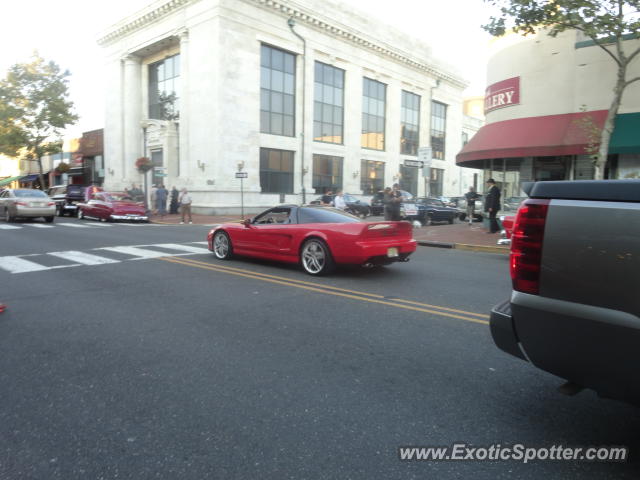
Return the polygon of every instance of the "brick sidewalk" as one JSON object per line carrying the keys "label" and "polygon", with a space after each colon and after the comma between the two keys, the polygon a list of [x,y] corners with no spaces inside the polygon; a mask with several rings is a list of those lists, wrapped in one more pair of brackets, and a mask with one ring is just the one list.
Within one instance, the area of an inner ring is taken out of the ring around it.
{"label": "brick sidewalk", "polygon": [[[487,234],[481,223],[474,223],[471,227],[465,222],[459,222],[451,225],[443,224],[414,228],[414,238],[422,245],[485,251],[497,253],[508,253],[510,248],[498,246],[496,241],[500,238],[499,234]],[[238,215],[219,216],[192,214],[193,225],[215,225],[223,223],[242,221]],[[168,225],[179,225],[182,217],[174,214],[161,217],[155,215],[151,217],[151,222]],[[370,221],[381,221],[382,217],[369,217]]]}

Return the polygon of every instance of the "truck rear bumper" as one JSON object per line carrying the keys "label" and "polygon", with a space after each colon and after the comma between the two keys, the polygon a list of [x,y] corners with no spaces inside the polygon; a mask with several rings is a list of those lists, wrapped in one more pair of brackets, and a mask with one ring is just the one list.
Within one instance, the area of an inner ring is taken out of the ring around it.
{"label": "truck rear bumper", "polygon": [[498,305],[492,310],[490,322],[492,336],[497,346],[506,352],[529,361],[537,367],[582,386],[596,390],[600,395],[638,403],[640,399],[640,384],[636,381],[640,374],[640,318],[625,312],[521,293],[513,292],[510,302]]}

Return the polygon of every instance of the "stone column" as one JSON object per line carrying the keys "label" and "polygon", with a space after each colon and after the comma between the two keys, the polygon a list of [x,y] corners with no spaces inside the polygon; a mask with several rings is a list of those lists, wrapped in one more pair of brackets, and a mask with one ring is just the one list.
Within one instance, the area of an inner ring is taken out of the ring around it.
{"label": "stone column", "polygon": [[122,164],[122,183],[138,182],[138,176],[136,173],[134,164],[137,158],[142,156],[142,138],[141,119],[142,121],[140,80],[141,76],[141,63],[139,58],[134,55],[128,55],[123,59],[124,69],[123,102],[123,142],[124,146],[123,150],[124,154],[121,160]]}
{"label": "stone column", "polygon": [[181,88],[178,93],[180,109],[179,125],[177,125],[178,131],[178,140],[179,152],[177,176],[185,178],[189,178],[191,173],[189,161],[190,157],[189,144],[189,66],[189,33],[187,29],[184,29],[179,32],[180,44],[180,82]]}

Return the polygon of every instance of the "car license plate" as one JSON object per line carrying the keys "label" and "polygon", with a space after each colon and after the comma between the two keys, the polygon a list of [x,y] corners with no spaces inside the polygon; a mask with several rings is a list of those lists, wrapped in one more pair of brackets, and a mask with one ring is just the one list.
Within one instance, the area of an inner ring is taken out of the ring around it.
{"label": "car license plate", "polygon": [[392,248],[388,248],[387,255],[389,257],[397,257],[398,255],[398,248],[396,247],[390,247]]}
{"label": "car license plate", "polygon": [[41,207],[45,206],[45,204],[40,202],[32,202],[31,205],[33,207]]}
{"label": "car license plate", "polygon": [[404,211],[406,216],[415,215],[417,215],[418,211],[417,210],[417,206],[414,204],[404,204]]}

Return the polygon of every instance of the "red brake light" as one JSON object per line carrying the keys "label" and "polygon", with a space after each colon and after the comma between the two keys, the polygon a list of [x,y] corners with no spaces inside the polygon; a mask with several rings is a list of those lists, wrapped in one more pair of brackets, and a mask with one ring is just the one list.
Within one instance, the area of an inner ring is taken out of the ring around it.
{"label": "red brake light", "polygon": [[532,294],[538,294],[541,265],[544,230],[550,199],[528,199],[523,202],[518,210],[513,229],[511,240],[510,271],[514,290]]}
{"label": "red brake light", "polygon": [[48,202],[48,206],[54,206],[55,204],[55,202]]}

